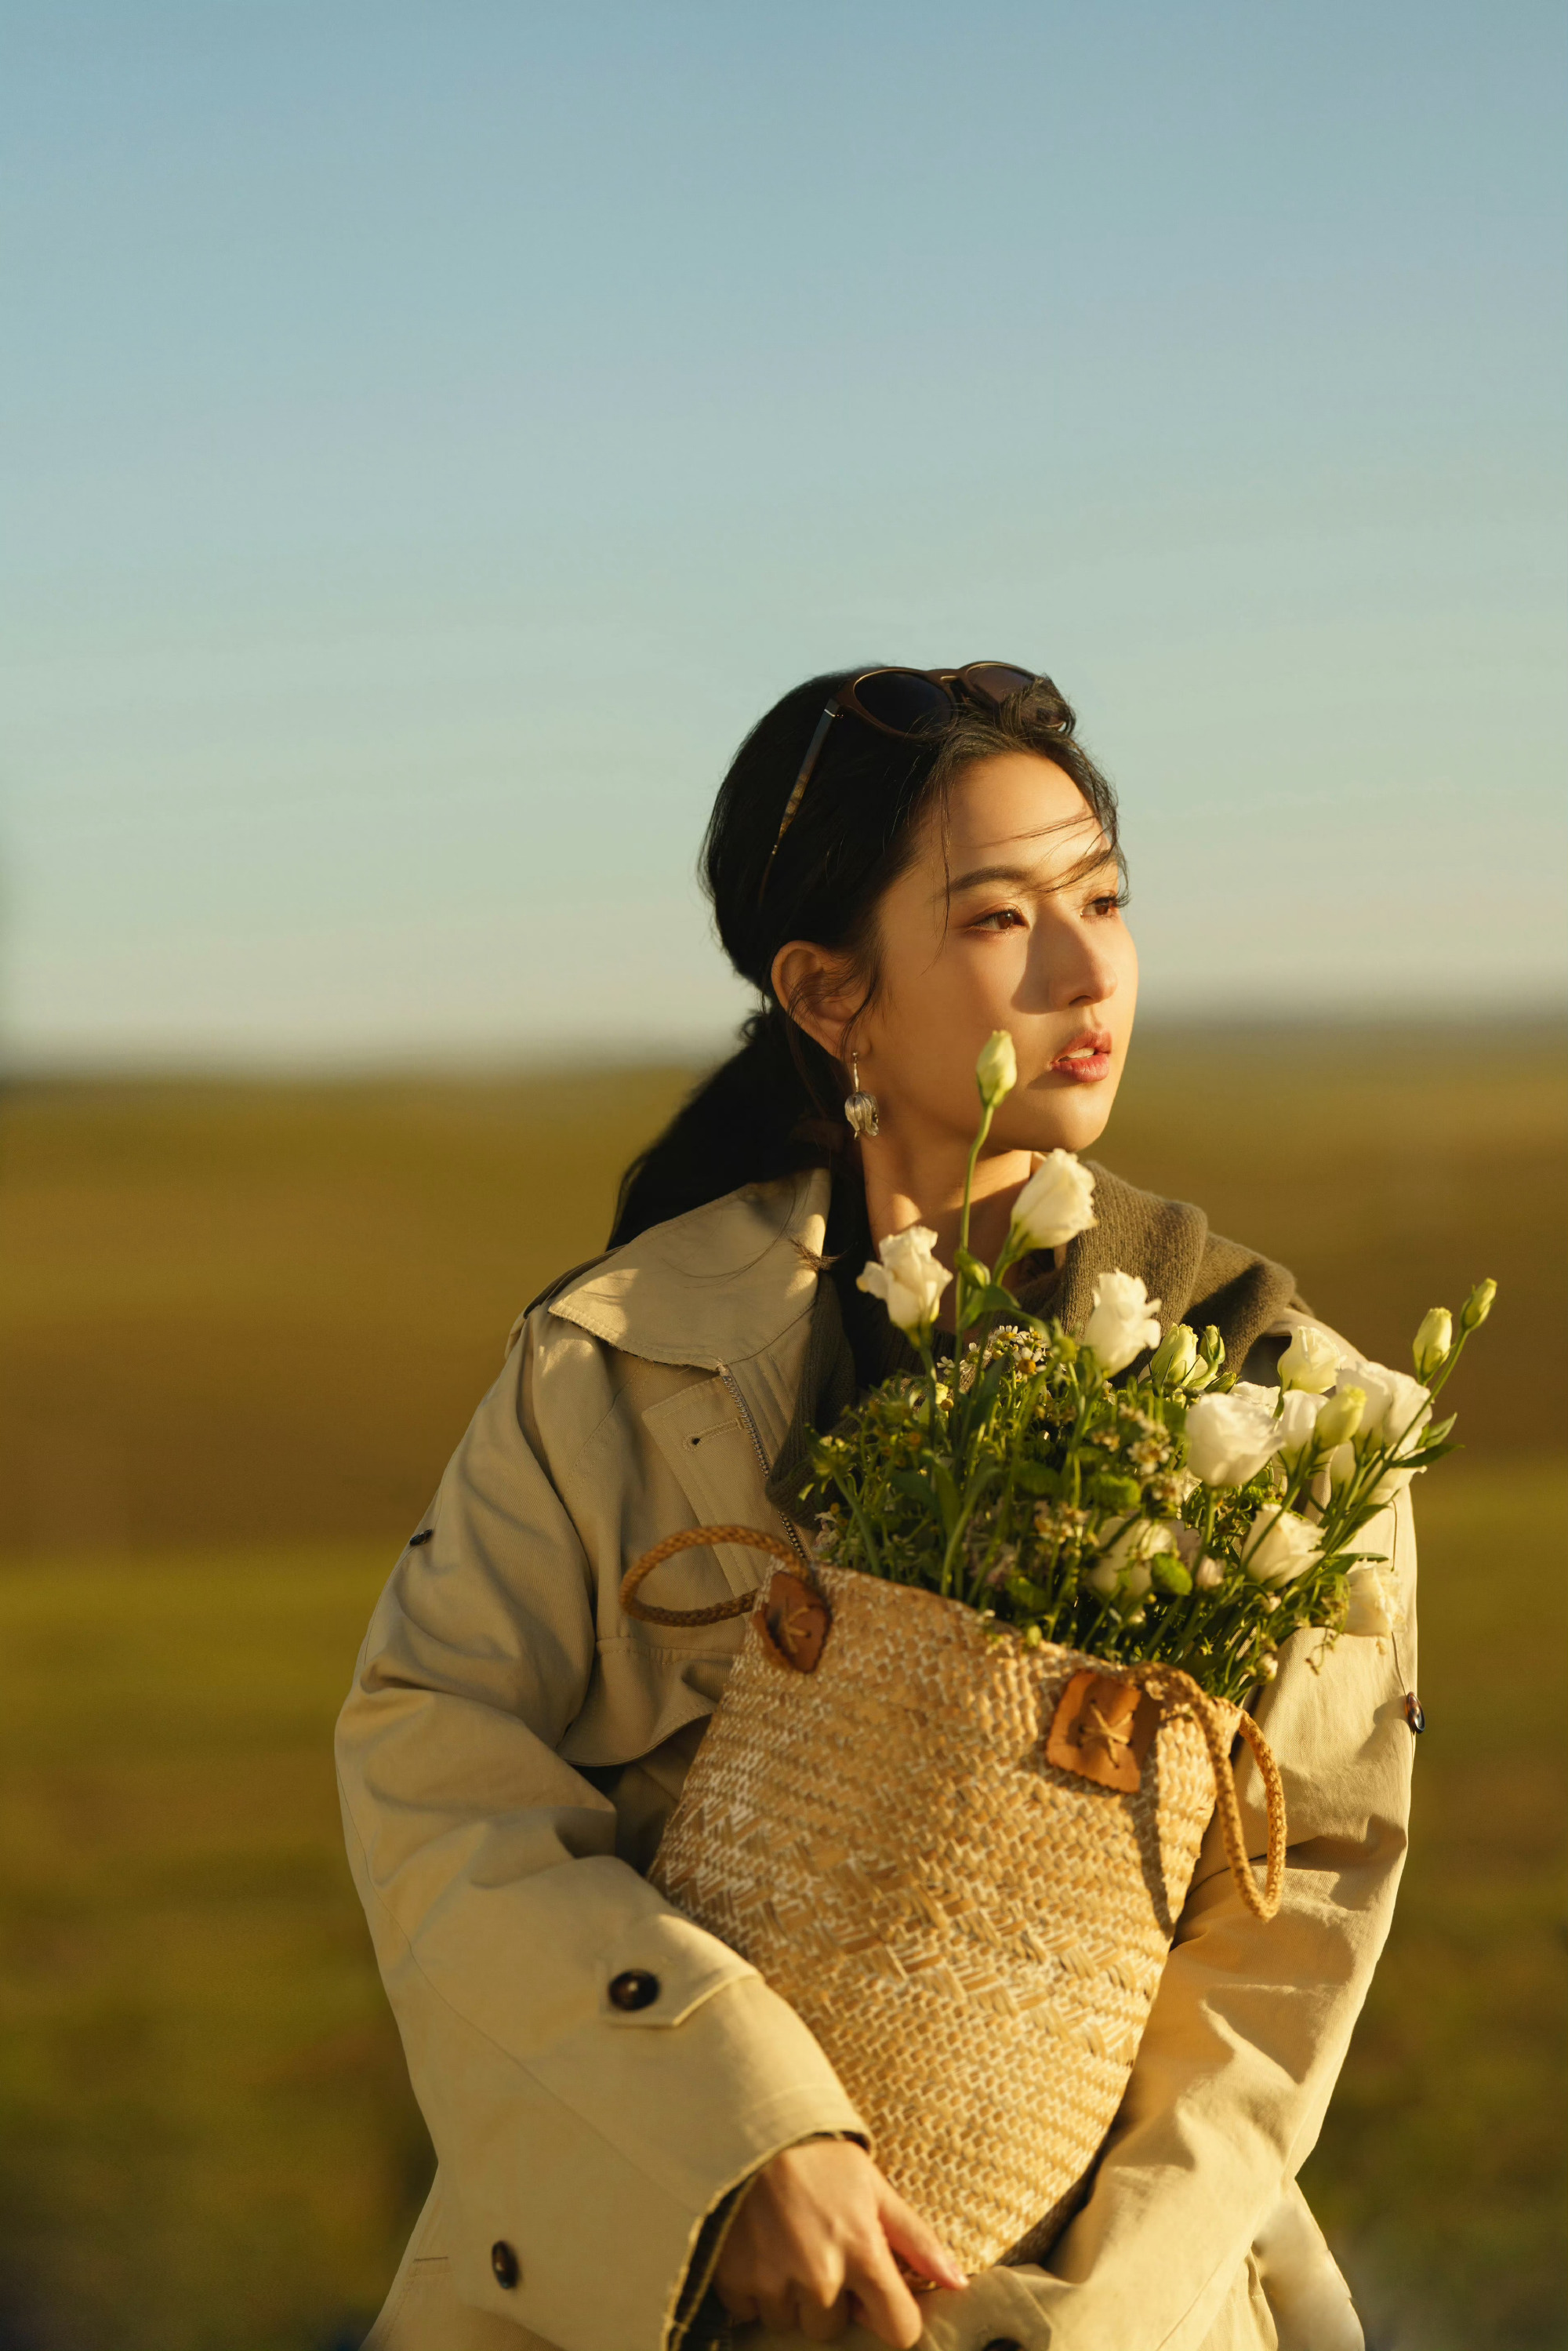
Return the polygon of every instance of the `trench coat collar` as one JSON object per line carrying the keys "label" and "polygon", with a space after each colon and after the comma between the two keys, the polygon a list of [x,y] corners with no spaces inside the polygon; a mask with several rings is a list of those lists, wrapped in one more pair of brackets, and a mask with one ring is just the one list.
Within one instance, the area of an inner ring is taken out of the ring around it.
{"label": "trench coat collar", "polygon": [[763,1184],[750,1185],[649,1229],[566,1284],[549,1303],[550,1312],[579,1325],[611,1346],[653,1362],[720,1370],[768,1352],[810,1315],[818,1285],[818,1262],[825,1242],[831,1181],[826,1170],[809,1170]]}

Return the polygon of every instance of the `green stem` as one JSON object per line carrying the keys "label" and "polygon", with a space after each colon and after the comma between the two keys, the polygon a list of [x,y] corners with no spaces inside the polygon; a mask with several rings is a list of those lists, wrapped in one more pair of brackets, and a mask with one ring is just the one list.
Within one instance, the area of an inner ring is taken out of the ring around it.
{"label": "green stem", "polygon": [[883,1573],[878,1549],[852,1484],[841,1471],[835,1469],[834,1475],[862,1540],[868,1563],[868,1571],[877,1576]]}
{"label": "green stem", "polygon": [[[960,1259],[968,1253],[973,1184],[979,1154],[988,1134],[994,1113],[993,1106],[982,1104],[982,1116],[968,1156],[961,1213],[959,1245]],[[955,1305],[955,1397],[957,1394],[956,1373],[963,1354],[967,1297],[969,1285],[960,1262],[956,1270]]]}

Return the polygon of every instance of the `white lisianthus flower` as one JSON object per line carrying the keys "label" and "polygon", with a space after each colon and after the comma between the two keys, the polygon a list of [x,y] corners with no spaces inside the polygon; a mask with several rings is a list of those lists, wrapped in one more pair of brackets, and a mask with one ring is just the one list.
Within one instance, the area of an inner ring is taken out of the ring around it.
{"label": "white lisianthus flower", "polygon": [[1094,1590],[1107,1598],[1120,1588],[1134,1599],[1145,1596],[1153,1582],[1149,1563],[1156,1556],[1177,1548],[1175,1530],[1167,1524],[1139,1518],[1113,1522],[1117,1530],[1086,1578]]}
{"label": "white lisianthus flower", "polygon": [[1156,1313],[1160,1301],[1148,1300],[1143,1278],[1113,1270],[1096,1279],[1092,1297],[1092,1307],[1082,1334],[1084,1343],[1092,1349],[1108,1375],[1121,1372],[1143,1349],[1157,1345],[1161,1334]]}
{"label": "white lisianthus flower", "polygon": [[1056,1248],[1096,1223],[1092,1206],[1094,1185],[1092,1176],[1071,1153],[1058,1148],[1046,1155],[1022,1187],[1013,1207],[1011,1221],[1014,1231],[1025,1237],[1032,1249]]}
{"label": "white lisianthus flower", "polygon": [[1239,1383],[1227,1394],[1199,1397],[1187,1410],[1186,1427],[1190,1468],[1201,1481],[1212,1486],[1240,1486],[1256,1475],[1278,1449],[1278,1428],[1274,1416],[1276,1392],[1253,1383]]}
{"label": "white lisianthus flower", "polygon": [[987,1110],[994,1109],[1017,1084],[1018,1071],[1015,1046],[1009,1031],[999,1029],[992,1033],[981,1050],[977,1062],[977,1081],[982,1103]]}
{"label": "white lisianthus flower", "polygon": [[1423,1429],[1431,1418],[1432,1399],[1427,1387],[1410,1375],[1378,1364],[1362,1361],[1350,1367],[1345,1377],[1364,1392],[1365,1401],[1360,1433],[1380,1446],[1397,1445],[1400,1453],[1416,1448]]}
{"label": "white lisianthus flower", "polygon": [[1301,1388],[1287,1390],[1281,1396],[1279,1416],[1275,1423],[1277,1450],[1292,1469],[1310,1452],[1317,1439],[1317,1425],[1324,1405],[1324,1396],[1319,1392]]}
{"label": "white lisianthus flower", "polygon": [[1278,1362],[1278,1378],[1281,1390],[1322,1394],[1335,1386],[1343,1354],[1339,1343],[1319,1325],[1304,1323],[1297,1327]]}
{"label": "white lisianthus flower", "polygon": [[881,1263],[868,1263],[856,1280],[859,1289],[882,1300],[894,1325],[913,1336],[929,1332],[952,1276],[934,1257],[936,1237],[932,1229],[917,1225],[884,1238],[877,1246]]}
{"label": "white lisianthus flower", "polygon": [[1393,1629],[1383,1583],[1375,1566],[1363,1563],[1352,1569],[1346,1577],[1350,1609],[1343,1630],[1348,1635],[1362,1637],[1375,1637],[1390,1635]]}
{"label": "white lisianthus flower", "polygon": [[1207,1592],[1218,1589],[1223,1583],[1225,1572],[1222,1564],[1207,1554],[1199,1559],[1192,1577],[1197,1589]]}
{"label": "white lisianthus flower", "polygon": [[1242,1549],[1242,1563],[1249,1578],[1261,1584],[1282,1584],[1291,1582],[1313,1564],[1321,1550],[1321,1531],[1292,1511],[1265,1506],[1258,1514]]}
{"label": "white lisianthus flower", "polygon": [[1378,1508],[1387,1507],[1408,1489],[1416,1471],[1411,1468],[1396,1467],[1386,1470],[1369,1490],[1365,1499]]}

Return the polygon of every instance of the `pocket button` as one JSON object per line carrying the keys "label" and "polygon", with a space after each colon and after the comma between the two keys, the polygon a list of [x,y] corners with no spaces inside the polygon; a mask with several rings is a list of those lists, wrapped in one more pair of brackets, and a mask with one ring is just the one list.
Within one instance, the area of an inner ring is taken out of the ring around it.
{"label": "pocket button", "polygon": [[608,1993],[611,2003],[619,2010],[629,2012],[640,2011],[653,2004],[659,1997],[661,1987],[658,1977],[646,1970],[632,1969],[619,1974],[609,1983]]}
{"label": "pocket button", "polygon": [[493,2273],[498,2283],[506,2290],[515,2289],[519,2283],[520,2268],[517,2256],[513,2247],[506,2241],[498,2241],[491,2247],[490,2261]]}

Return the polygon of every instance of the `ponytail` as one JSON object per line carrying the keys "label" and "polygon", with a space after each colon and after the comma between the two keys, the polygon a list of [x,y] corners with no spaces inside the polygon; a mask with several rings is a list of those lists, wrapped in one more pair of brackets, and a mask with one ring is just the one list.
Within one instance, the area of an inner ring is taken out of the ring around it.
{"label": "ponytail", "polygon": [[660,1136],[631,1164],[622,1180],[609,1248],[617,1248],[644,1230],[751,1183],[832,1164],[846,1157],[852,1135],[834,1098],[842,1089],[835,1063],[775,1005],[752,1014],[743,1025],[741,1048],[697,1086]]}

